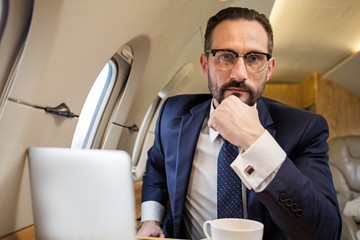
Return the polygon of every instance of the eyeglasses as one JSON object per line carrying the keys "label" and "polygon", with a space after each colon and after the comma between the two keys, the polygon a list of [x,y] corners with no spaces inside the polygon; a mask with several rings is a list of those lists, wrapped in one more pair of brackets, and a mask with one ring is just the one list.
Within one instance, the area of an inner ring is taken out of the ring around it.
{"label": "eyeglasses", "polygon": [[247,70],[253,72],[260,72],[264,70],[266,66],[267,61],[272,57],[271,54],[267,53],[257,52],[251,52],[244,54],[238,53],[232,50],[226,49],[214,49],[205,51],[206,53],[210,53],[213,55],[216,68],[220,69],[221,70],[229,70],[233,68],[236,64],[237,60],[239,56],[244,58],[245,65]]}

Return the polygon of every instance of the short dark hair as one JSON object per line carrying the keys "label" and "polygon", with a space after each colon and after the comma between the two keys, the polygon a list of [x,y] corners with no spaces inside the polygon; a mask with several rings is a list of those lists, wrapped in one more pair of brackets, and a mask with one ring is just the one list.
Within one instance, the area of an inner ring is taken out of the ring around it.
{"label": "short dark hair", "polygon": [[264,28],[267,34],[268,38],[268,53],[272,54],[273,46],[273,33],[271,25],[268,19],[265,15],[258,12],[252,9],[237,7],[230,7],[220,11],[215,15],[208,20],[205,35],[204,51],[210,50],[212,43],[212,34],[216,26],[225,20],[236,20],[241,19],[249,21],[256,21],[260,23]]}

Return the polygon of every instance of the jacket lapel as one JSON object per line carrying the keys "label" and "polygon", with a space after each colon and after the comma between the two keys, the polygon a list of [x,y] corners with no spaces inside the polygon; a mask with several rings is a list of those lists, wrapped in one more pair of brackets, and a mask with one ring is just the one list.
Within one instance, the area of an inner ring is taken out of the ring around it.
{"label": "jacket lapel", "polygon": [[209,111],[211,99],[210,99],[191,109],[189,114],[183,116],[181,121],[180,128],[180,132],[178,141],[176,163],[175,179],[175,183],[174,190],[175,188],[174,197],[172,203],[172,210],[174,222],[174,231],[175,237],[179,235],[182,228],[181,224],[182,220],[184,204],[187,193],[188,185],[191,172],[194,155],[197,143],[198,137],[200,133],[202,124]]}
{"label": "jacket lapel", "polygon": [[275,127],[274,129],[273,121],[266,105],[261,97],[257,103],[257,105],[258,113],[260,121],[264,128],[275,138],[276,132]]}

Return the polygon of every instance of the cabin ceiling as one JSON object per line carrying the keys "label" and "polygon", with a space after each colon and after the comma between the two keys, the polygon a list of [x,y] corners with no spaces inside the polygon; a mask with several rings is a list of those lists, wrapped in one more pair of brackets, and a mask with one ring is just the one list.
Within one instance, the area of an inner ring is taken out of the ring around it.
{"label": "cabin ceiling", "polygon": [[359,71],[360,61],[360,57],[358,53],[360,50],[360,33],[358,25],[360,21],[360,0],[303,0],[299,1],[283,0],[237,0],[233,1],[219,0],[208,3],[209,9],[203,9],[207,16],[205,17],[200,13],[194,22],[203,20],[218,11],[220,6],[219,2],[224,5],[239,6],[253,8],[269,17],[274,31],[274,48],[273,55],[276,59],[276,67],[269,82],[276,83],[300,83],[312,73],[317,72],[324,76],[328,80],[335,82],[359,96],[360,96],[360,75]]}
{"label": "cabin ceiling", "polygon": [[299,83],[312,73],[317,72],[321,74],[328,80],[334,81],[351,91],[360,96],[360,74],[359,70],[360,62],[360,58],[357,53],[360,49],[360,33],[359,29],[360,15],[360,0],[304,0],[298,1],[280,0],[276,0],[270,18],[273,27],[274,35],[274,50],[273,54],[276,59],[276,66],[270,81],[275,82]]}

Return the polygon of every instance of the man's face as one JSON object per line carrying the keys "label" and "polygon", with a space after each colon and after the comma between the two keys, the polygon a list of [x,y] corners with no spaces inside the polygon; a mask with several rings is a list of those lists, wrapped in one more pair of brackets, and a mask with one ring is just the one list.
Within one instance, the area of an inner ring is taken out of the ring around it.
{"label": "man's face", "polygon": [[[260,72],[252,72],[248,70],[245,65],[244,58],[239,56],[235,65],[232,69],[224,70],[216,69],[213,55],[210,53],[208,58],[203,53],[200,60],[203,72],[208,78],[208,83],[210,92],[220,105],[222,100],[231,95],[236,95],[244,102],[251,106],[257,101],[264,91],[265,85],[269,79],[275,65],[275,60],[273,57],[267,62],[264,70]],[[236,20],[225,20],[218,25],[214,30],[212,34],[212,45],[211,49],[229,49],[241,54],[245,54],[251,52],[260,52],[267,53],[268,39],[266,32],[262,25],[256,21]]]}

